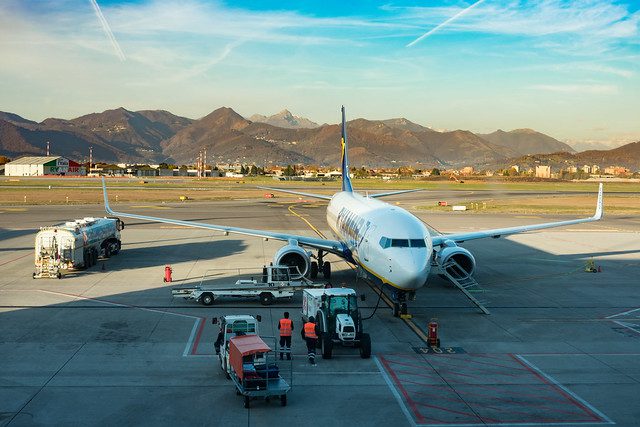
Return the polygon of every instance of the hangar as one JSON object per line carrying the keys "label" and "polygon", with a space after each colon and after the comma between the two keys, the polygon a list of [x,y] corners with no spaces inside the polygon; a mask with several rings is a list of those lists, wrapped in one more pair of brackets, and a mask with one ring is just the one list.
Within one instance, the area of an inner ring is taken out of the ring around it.
{"label": "hangar", "polygon": [[59,156],[41,156],[37,157],[23,157],[5,164],[5,176],[32,176],[55,175],[85,175],[85,167],[69,159]]}

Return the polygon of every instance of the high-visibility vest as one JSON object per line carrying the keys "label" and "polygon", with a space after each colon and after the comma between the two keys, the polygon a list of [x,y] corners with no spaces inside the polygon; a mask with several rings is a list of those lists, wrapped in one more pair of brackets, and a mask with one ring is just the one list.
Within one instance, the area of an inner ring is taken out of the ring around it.
{"label": "high-visibility vest", "polygon": [[279,320],[279,326],[280,336],[291,336],[292,334],[292,320],[287,318],[284,318]]}
{"label": "high-visibility vest", "polygon": [[315,323],[310,322],[306,322],[308,323],[305,323],[304,328],[305,338],[313,338],[317,339],[318,338],[315,332],[315,327],[316,327]]}

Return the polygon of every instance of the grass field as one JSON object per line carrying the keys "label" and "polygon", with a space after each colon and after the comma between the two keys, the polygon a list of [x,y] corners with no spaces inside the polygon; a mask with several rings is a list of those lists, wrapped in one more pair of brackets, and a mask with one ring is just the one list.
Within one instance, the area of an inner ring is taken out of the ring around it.
{"label": "grass field", "polygon": [[[354,187],[361,190],[384,190],[388,191],[418,188],[427,190],[416,198],[425,200],[424,204],[417,204],[414,208],[429,210],[449,210],[450,208],[437,207],[428,190],[450,192],[449,204],[463,204],[475,212],[487,212],[582,214],[593,211],[597,182],[516,182],[497,179],[478,181],[468,180],[463,183],[448,181],[393,180],[363,179],[354,181]],[[249,177],[240,179],[220,178],[199,179],[191,178],[108,178],[107,183],[111,202],[139,202],[166,203],[177,202],[185,195],[189,201],[210,201],[243,198],[261,198],[270,191],[255,188],[261,186],[307,189],[307,191],[330,195],[339,189],[339,182],[277,181],[268,177]],[[46,204],[93,204],[102,202],[101,180],[97,178],[21,178],[3,177],[0,181],[0,206],[12,206]],[[605,205],[608,214],[640,214],[640,183],[613,182],[605,184]],[[296,200],[298,196],[274,193],[278,198]],[[515,193],[508,197],[501,197],[501,193]],[[541,198],[537,193],[550,193]]]}

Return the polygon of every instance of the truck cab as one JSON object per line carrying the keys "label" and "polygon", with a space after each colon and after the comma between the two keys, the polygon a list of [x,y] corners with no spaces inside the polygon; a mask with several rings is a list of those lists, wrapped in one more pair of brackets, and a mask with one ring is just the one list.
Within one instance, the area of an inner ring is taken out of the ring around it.
{"label": "truck cab", "polygon": [[230,339],[236,336],[249,335],[258,335],[258,324],[261,320],[261,316],[254,317],[250,315],[230,315],[212,319],[212,324],[218,324],[220,328],[219,334],[214,346],[219,358],[221,368],[229,380],[231,371],[229,359],[229,345]]}

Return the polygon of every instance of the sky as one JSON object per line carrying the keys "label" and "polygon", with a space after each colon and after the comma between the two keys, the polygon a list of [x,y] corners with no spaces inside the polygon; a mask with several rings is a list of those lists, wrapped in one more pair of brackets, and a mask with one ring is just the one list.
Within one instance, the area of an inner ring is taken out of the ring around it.
{"label": "sky", "polygon": [[39,122],[48,117],[71,118],[122,106],[130,110],[159,109],[197,119],[224,105],[247,117],[255,113],[271,115],[285,108],[319,123],[339,123],[341,104],[346,106],[348,118],[382,119],[400,117],[440,130],[467,129],[478,133],[530,127],[564,141],[616,144],[640,140],[640,2],[591,0],[489,0],[377,1],[355,0],[297,1],[111,0],[1,0],[0,5],[0,111],[8,111]]}

